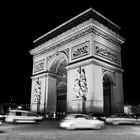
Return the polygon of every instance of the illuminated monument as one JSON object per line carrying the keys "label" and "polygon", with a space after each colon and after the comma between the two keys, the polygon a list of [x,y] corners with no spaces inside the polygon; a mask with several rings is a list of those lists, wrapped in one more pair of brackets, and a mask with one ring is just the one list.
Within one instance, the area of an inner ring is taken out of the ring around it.
{"label": "illuminated monument", "polygon": [[122,75],[123,71],[121,67],[121,46],[124,42],[124,38],[119,35],[120,27],[96,11],[91,8],[73,18],[52,30],[34,41],[35,48],[30,51],[30,52],[33,57],[33,74],[31,78],[32,80],[31,103],[31,109],[32,111],[45,113],[50,112],[65,112],[69,113],[73,112],[94,113],[100,114],[98,113],[110,114],[123,111],[123,84]]}

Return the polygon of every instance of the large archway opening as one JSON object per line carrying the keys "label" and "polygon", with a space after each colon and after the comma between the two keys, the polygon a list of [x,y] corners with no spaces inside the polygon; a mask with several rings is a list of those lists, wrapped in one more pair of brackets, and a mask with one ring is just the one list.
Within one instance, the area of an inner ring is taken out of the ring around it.
{"label": "large archway opening", "polygon": [[104,114],[106,115],[110,115],[111,113],[111,91],[112,83],[111,78],[107,75],[105,74],[103,78],[103,93],[104,107]]}
{"label": "large archway opening", "polygon": [[67,71],[66,66],[68,65],[68,61],[66,57],[65,56],[60,54],[61,55],[59,55],[54,59],[52,65],[51,63],[50,72],[55,74],[56,76],[56,112],[59,113],[57,112],[61,113],[66,112],[67,94]]}

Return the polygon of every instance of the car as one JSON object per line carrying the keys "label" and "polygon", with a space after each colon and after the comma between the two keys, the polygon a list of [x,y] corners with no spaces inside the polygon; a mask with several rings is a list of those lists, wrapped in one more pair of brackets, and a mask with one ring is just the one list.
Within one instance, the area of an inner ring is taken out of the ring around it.
{"label": "car", "polygon": [[118,114],[110,115],[110,116],[105,118],[105,122],[109,124],[117,125],[122,124],[138,124],[136,125],[140,124],[140,121],[136,118],[130,115],[126,114],[116,113]]}
{"label": "car", "polygon": [[140,114],[134,114],[134,116],[139,122],[140,120]]}
{"label": "car", "polygon": [[42,120],[43,118],[43,117],[35,113],[30,111],[24,110],[12,109],[14,110],[9,110],[7,116],[6,114],[5,122],[14,123],[35,123]]}
{"label": "car", "polygon": [[2,124],[2,120],[0,120],[0,126]]}
{"label": "car", "polygon": [[1,115],[0,113],[0,121],[3,121],[5,117],[5,115]]}
{"label": "car", "polygon": [[59,124],[61,128],[70,129],[100,129],[104,126],[104,122],[99,120],[92,116],[90,116],[86,114],[69,114],[62,120],[61,120],[60,124]]}

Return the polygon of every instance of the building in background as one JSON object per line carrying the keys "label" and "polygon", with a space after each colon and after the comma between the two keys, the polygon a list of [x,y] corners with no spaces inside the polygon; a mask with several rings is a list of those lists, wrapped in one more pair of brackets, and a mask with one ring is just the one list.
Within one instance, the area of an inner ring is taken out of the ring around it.
{"label": "building in background", "polygon": [[124,113],[129,114],[134,114],[132,115],[136,114],[134,115],[140,115],[140,105],[124,105]]}
{"label": "building in background", "polygon": [[124,103],[123,96],[123,79],[122,81],[123,70],[121,64],[121,46],[124,42],[124,38],[119,35],[120,27],[93,9],[91,8],[78,15],[66,22],[47,33],[34,41],[35,47],[30,52],[33,57],[33,70],[31,80],[32,78],[31,103],[31,110],[37,112],[45,113],[50,112],[62,112],[71,113],[76,112],[102,114],[112,114],[118,112],[123,112]]}

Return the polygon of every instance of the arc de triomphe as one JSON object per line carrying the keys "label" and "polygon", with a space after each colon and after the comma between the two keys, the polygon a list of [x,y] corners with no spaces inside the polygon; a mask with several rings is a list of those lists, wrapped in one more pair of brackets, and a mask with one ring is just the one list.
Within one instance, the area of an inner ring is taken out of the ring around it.
{"label": "arc de triomphe", "polygon": [[124,38],[119,35],[120,27],[96,11],[91,8],[73,18],[52,30],[34,41],[35,46],[30,52],[33,57],[33,72],[31,79],[32,79],[31,102],[31,110],[35,112],[47,113],[48,112],[63,112],[70,113],[75,112],[90,113],[94,113],[98,114],[102,113],[106,114],[110,114],[123,111],[123,83],[122,78],[123,70],[121,66],[121,46],[124,42]]}

